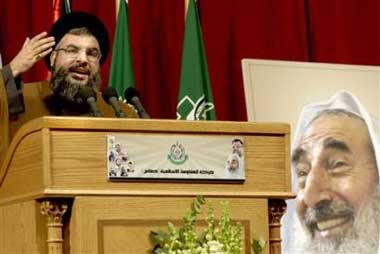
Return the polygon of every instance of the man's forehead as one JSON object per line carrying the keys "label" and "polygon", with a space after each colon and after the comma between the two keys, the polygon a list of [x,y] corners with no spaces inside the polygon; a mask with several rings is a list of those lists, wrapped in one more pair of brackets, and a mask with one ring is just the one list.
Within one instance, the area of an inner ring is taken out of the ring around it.
{"label": "man's forehead", "polygon": [[300,138],[293,152],[295,159],[304,154],[306,151],[310,151],[314,149],[335,148],[344,151],[350,151],[351,144],[354,143],[358,145],[363,144],[368,144],[369,140],[369,135],[368,130],[365,124],[361,119],[343,116],[324,116],[317,119],[310,124]]}
{"label": "man's forehead", "polygon": [[360,135],[361,138],[365,137],[369,137],[368,129],[365,123],[361,119],[347,116],[326,115],[319,118],[311,122],[301,137],[299,142],[306,142],[310,139],[318,139],[323,138],[327,136],[338,137],[341,139],[350,138],[356,135]]}
{"label": "man's forehead", "polygon": [[80,34],[82,35],[70,34],[69,33],[64,35],[58,44],[57,47],[64,47],[70,45],[71,45],[82,48],[95,48],[99,49],[99,43],[97,39],[92,35],[88,34]]}

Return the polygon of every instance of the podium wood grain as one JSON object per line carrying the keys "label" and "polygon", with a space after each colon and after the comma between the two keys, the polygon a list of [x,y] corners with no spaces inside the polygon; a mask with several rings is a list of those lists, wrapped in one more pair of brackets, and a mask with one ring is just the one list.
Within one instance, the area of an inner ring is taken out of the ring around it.
{"label": "podium wood grain", "polygon": [[[245,236],[245,253],[250,253],[247,247],[251,237],[262,236],[269,241],[268,200],[277,199],[283,200],[294,196],[290,191],[289,146],[289,125],[276,123],[202,122],[163,120],[98,119],[71,117],[43,117],[32,121],[23,126],[15,136],[10,146],[0,172],[0,214],[2,222],[0,242],[0,253],[21,253],[9,239],[30,238],[21,248],[29,249],[29,253],[47,253],[41,234],[46,238],[45,218],[37,212],[37,208],[43,200],[67,201],[71,204],[64,220],[64,253],[145,253],[149,245],[148,239],[149,231],[165,226],[169,219],[178,223],[196,195],[201,194],[216,204],[220,199],[229,201],[233,218],[243,223]],[[107,180],[107,155],[106,147],[107,135],[119,134],[132,135],[137,133],[148,137],[154,135],[183,135],[212,136],[227,135],[244,137],[246,179],[244,183],[236,183],[189,181],[143,181],[111,182]],[[18,228],[8,233],[2,231],[11,228]],[[29,224],[23,225],[27,219]],[[269,253],[268,245],[265,253]]]}

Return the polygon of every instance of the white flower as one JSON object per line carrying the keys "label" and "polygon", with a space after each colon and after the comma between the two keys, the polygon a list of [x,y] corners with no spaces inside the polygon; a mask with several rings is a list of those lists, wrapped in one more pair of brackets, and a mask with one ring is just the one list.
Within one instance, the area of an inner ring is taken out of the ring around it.
{"label": "white flower", "polygon": [[210,253],[222,253],[223,249],[223,244],[222,244],[218,241],[214,240],[212,241],[208,241],[207,244],[209,247]]}
{"label": "white flower", "polygon": [[178,254],[191,254],[191,251],[189,250],[183,250],[181,251],[182,250],[178,251]]}

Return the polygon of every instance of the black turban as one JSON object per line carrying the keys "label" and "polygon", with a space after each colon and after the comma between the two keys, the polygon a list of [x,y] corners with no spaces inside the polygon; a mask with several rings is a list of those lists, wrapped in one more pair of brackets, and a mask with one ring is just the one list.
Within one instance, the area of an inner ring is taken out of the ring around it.
{"label": "black turban", "polygon": [[[109,49],[109,39],[107,30],[105,26],[99,18],[91,14],[83,12],[74,12],[67,14],[63,15],[55,22],[51,28],[49,35],[55,37],[56,46],[59,42],[69,30],[76,28],[80,28],[84,27],[88,29],[92,35],[96,38],[99,44],[102,55],[100,59],[100,64],[103,64],[107,56]],[[46,66],[50,69],[50,53],[45,58]]]}

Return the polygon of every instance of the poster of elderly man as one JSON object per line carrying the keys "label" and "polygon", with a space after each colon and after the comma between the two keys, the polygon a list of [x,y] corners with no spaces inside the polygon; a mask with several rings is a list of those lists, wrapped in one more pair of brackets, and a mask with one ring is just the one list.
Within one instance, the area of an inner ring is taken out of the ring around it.
{"label": "poster of elderly man", "polygon": [[378,174],[379,156],[379,120],[371,116],[355,96],[347,92],[341,91],[336,94],[329,101],[306,106],[300,116],[292,147],[292,183],[293,191],[297,194],[296,199],[288,202],[288,210],[282,221],[283,254],[367,254],[378,253],[380,212],[379,207],[379,178]]}

